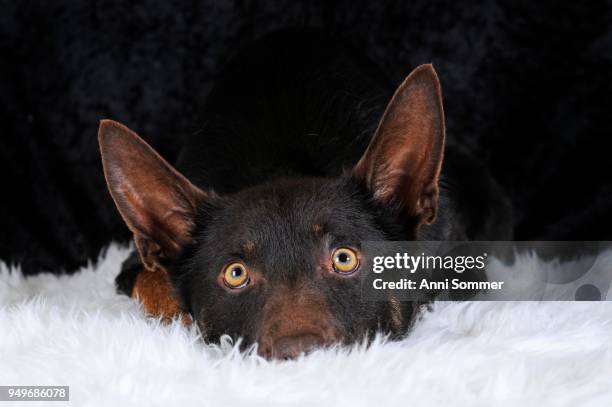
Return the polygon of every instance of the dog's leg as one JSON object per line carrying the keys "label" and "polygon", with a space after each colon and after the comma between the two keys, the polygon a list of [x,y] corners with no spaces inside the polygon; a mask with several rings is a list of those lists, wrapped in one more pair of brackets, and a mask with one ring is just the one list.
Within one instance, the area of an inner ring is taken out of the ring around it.
{"label": "dog's leg", "polygon": [[180,304],[176,299],[174,293],[174,288],[168,274],[165,270],[159,268],[153,271],[145,269],[140,260],[135,250],[122,265],[122,269],[116,280],[117,290],[138,300],[142,303],[145,312],[148,316],[161,317],[164,322],[170,322],[173,318],[181,317],[183,322],[187,326],[191,324],[191,318],[182,308]]}
{"label": "dog's leg", "polygon": [[117,291],[131,297],[137,276],[144,268],[139,258],[137,251],[133,250],[128,258],[122,263],[120,272],[115,280],[115,284]]}

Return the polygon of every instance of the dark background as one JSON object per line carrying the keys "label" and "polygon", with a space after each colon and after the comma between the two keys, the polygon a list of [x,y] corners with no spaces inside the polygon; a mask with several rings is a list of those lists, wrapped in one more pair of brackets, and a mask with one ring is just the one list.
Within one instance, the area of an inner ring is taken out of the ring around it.
{"label": "dark background", "polygon": [[447,121],[447,138],[470,146],[484,160],[511,195],[517,212],[516,239],[612,239],[612,166],[610,162],[612,66],[612,8],[610,2],[513,1],[447,2],[424,0],[389,2],[324,1],[301,3],[293,1],[149,1],[142,3],[126,1],[25,1],[1,0],[0,25],[0,234],[0,259],[21,263],[27,274],[39,270],[71,270],[96,256],[109,240],[129,238],[104,186],[96,139],[99,119],[112,117],[134,129],[171,161],[176,155],[183,135],[198,130],[199,108],[224,61],[242,44],[280,27],[320,26],[346,38],[367,53],[397,84],[415,65],[433,61],[442,81]]}

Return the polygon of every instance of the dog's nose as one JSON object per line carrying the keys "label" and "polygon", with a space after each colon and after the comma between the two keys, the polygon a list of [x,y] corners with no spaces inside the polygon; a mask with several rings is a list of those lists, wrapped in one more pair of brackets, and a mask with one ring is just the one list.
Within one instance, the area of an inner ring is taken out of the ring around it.
{"label": "dog's nose", "polygon": [[282,337],[274,341],[271,354],[272,358],[279,359],[292,359],[297,357],[303,353],[307,353],[312,350],[325,344],[325,342],[321,336],[314,334],[302,334],[300,335]]}

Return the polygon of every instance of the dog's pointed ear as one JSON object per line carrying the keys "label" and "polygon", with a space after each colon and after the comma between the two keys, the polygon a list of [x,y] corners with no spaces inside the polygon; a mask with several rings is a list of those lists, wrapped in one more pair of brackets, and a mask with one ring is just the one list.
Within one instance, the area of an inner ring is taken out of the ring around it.
{"label": "dog's pointed ear", "polygon": [[445,133],[444,118],[440,85],[436,72],[431,65],[421,65],[412,71],[396,91],[386,109],[373,139],[362,157],[353,170],[353,175],[365,184],[377,201],[383,204],[396,204],[400,206],[405,216],[415,221],[417,227],[424,223],[430,223],[435,219],[438,203],[439,192],[438,181],[443,157]]}
{"label": "dog's pointed ear", "polygon": [[120,123],[109,120],[102,120],[99,129],[99,142],[105,178],[112,197],[121,215],[134,235],[134,240],[144,266],[148,269],[155,269],[164,258],[177,256],[185,246],[192,241],[191,234],[198,205],[208,198],[208,194],[195,186],[176,170],[135,133]]}

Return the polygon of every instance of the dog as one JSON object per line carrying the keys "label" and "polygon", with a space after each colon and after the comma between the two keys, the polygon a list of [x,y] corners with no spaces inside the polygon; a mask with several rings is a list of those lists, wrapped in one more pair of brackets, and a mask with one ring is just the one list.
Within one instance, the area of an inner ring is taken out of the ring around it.
{"label": "dog", "polygon": [[243,346],[258,343],[258,353],[267,358],[287,359],[328,345],[354,343],[380,331],[399,338],[408,332],[422,307],[422,302],[366,301],[361,296],[363,255],[360,250],[362,241],[505,239],[511,238],[510,209],[504,194],[480,162],[452,142],[445,147],[445,122],[440,81],[432,65],[417,66],[395,90],[380,69],[356,50],[329,35],[315,30],[296,30],[267,35],[234,56],[220,74],[204,105],[202,130],[186,138],[174,167],[126,126],[104,119],[99,127],[99,141],[105,178],[112,198],[133,236],[137,254],[127,260],[117,280],[119,290],[141,300],[147,313],[169,319],[181,316],[198,324],[208,341],[217,342],[223,334],[242,339]]}

